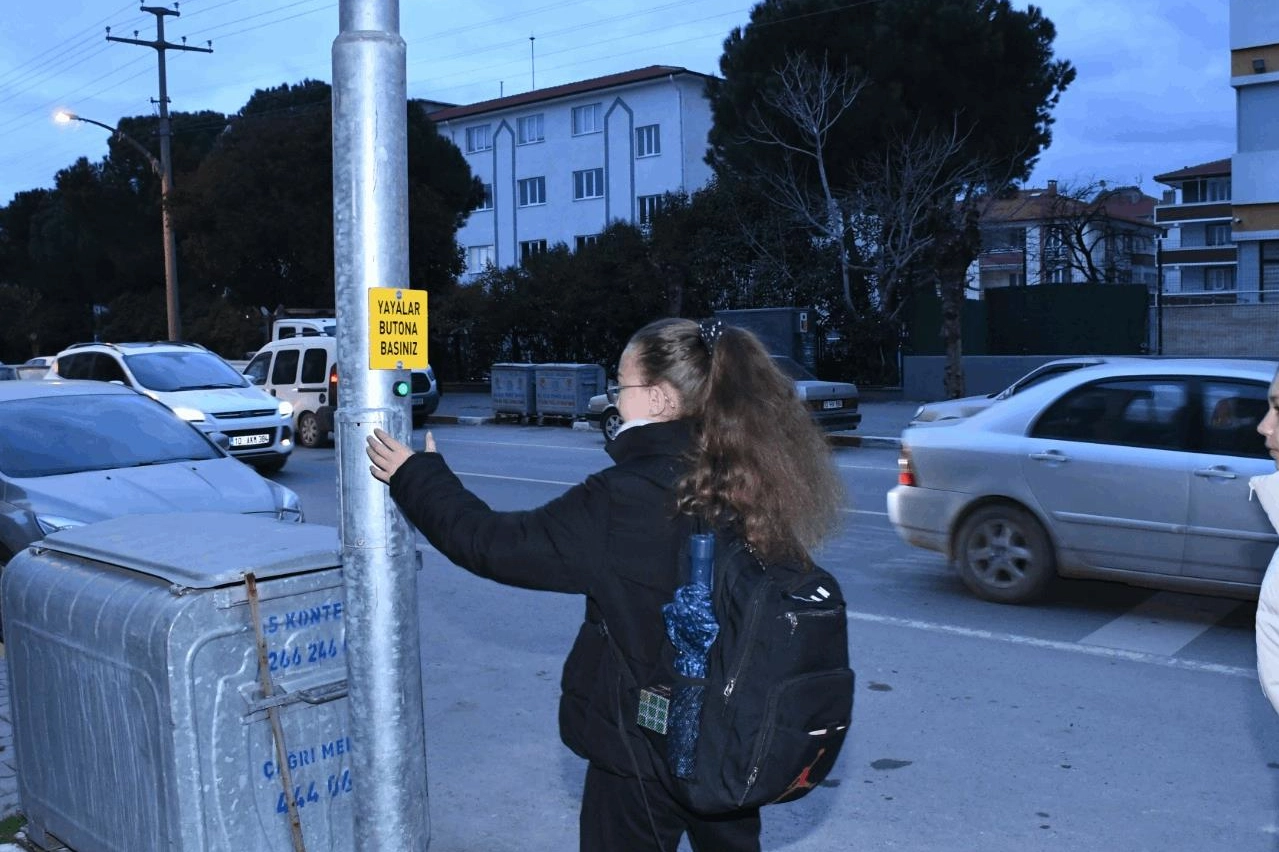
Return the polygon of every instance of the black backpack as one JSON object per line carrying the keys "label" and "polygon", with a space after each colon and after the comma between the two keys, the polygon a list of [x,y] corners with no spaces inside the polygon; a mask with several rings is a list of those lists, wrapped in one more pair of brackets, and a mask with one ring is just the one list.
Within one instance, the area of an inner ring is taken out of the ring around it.
{"label": "black backpack", "polygon": [[665,711],[673,690],[682,685],[699,684],[705,687],[692,773],[683,779],[671,771],[672,793],[694,812],[710,815],[799,799],[825,779],[838,756],[851,721],[854,675],[849,663],[845,602],[835,577],[816,565],[764,564],[737,534],[720,530],[716,534],[712,599],[719,632],[708,653],[705,680],[694,681],[680,675],[674,665],[675,647],[665,639],[660,667],[639,692],[637,720],[664,763],[668,760]]}

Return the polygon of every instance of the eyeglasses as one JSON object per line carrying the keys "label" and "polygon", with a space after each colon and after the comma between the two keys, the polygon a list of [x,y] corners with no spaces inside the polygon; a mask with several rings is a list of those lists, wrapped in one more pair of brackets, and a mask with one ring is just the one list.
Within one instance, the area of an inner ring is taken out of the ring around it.
{"label": "eyeglasses", "polygon": [[616,385],[607,389],[606,394],[610,404],[617,404],[620,395],[620,391],[629,388],[637,388],[652,387],[648,384],[630,384],[626,385]]}

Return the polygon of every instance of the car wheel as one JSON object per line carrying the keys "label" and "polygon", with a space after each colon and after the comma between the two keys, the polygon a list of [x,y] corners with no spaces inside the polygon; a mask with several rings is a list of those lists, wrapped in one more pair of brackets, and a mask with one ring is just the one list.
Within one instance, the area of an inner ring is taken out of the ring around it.
{"label": "car wheel", "polygon": [[1023,603],[1031,601],[1042,595],[1055,575],[1055,556],[1048,536],[1038,521],[1024,509],[1009,505],[991,505],[976,511],[963,522],[957,535],[955,547],[959,573],[966,586],[977,596],[990,601],[1002,603]]}
{"label": "car wheel", "polygon": [[250,462],[260,475],[266,476],[277,473],[283,469],[288,457],[282,455],[277,458],[268,460],[255,460]]}
{"label": "car wheel", "polygon": [[600,422],[601,427],[606,443],[610,443],[615,439],[620,428],[623,422],[620,413],[616,407],[610,406],[602,413]]}
{"label": "car wheel", "polygon": [[319,420],[313,412],[304,412],[298,417],[297,430],[297,441],[300,446],[308,448],[320,447],[324,442],[326,435],[320,427]]}

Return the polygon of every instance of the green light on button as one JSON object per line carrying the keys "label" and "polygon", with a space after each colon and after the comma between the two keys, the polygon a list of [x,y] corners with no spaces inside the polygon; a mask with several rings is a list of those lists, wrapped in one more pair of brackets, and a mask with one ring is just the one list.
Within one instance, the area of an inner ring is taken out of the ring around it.
{"label": "green light on button", "polygon": [[393,385],[393,392],[396,397],[407,397],[410,393],[410,382],[402,380],[400,381],[396,381]]}

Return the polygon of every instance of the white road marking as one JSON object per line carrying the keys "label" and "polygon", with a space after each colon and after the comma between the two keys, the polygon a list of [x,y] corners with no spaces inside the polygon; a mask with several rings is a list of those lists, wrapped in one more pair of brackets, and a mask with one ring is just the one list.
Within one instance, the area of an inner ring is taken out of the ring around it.
{"label": "white road marking", "polygon": [[888,513],[879,511],[855,509],[849,509],[845,508],[840,510],[841,512],[851,514],[862,514],[887,517]]}
{"label": "white road marking", "polygon": [[1078,641],[1084,644],[1115,648],[1144,653],[1172,656],[1218,622],[1239,605],[1237,601],[1168,592],[1158,592],[1124,614]]}
{"label": "white road marking", "polygon": [[900,470],[897,465],[888,466],[884,465],[865,465],[843,464],[837,464],[838,469],[851,470],[863,470],[892,473],[896,473]]}
{"label": "white road marking", "polygon": [[1255,668],[1236,667],[1135,651],[1051,640],[1013,634],[1003,633],[868,613],[848,611],[847,618],[853,620],[964,637],[1087,655],[1136,663],[1207,673],[1255,679],[1257,675]]}

